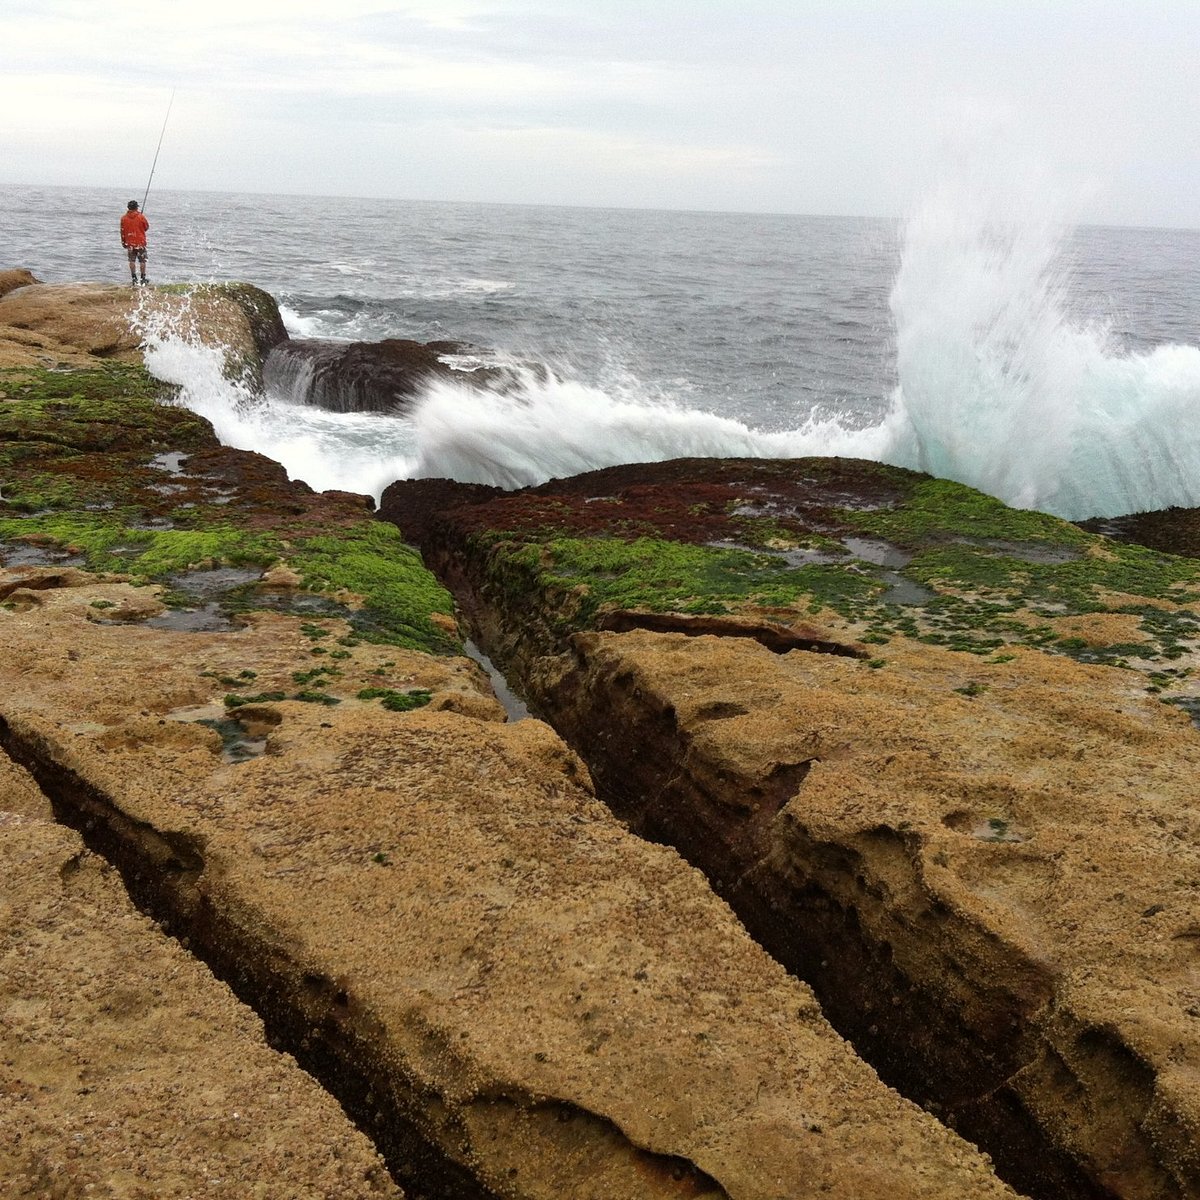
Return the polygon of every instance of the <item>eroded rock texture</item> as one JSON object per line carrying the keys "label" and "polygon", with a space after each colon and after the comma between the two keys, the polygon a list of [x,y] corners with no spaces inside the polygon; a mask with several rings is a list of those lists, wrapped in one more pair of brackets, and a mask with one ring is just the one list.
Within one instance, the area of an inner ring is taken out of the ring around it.
{"label": "eroded rock texture", "polygon": [[0,367],[90,367],[101,361],[141,365],[141,346],[148,331],[155,331],[217,347],[225,353],[228,371],[261,385],[261,363],[271,348],[287,338],[276,304],[265,292],[246,284],[197,285],[169,290],[155,288],[137,289],[94,283],[45,285],[21,272],[6,272],[0,288]]}
{"label": "eroded rock texture", "polygon": [[593,798],[576,760],[541,721],[506,725],[448,711],[389,712],[373,702],[349,700],[331,707],[293,701],[259,702],[240,715],[266,732],[264,752],[243,762],[224,759],[220,735],[198,721],[198,702],[246,663],[268,682],[271,658],[301,649],[279,617],[257,622],[241,633],[196,635],[103,625],[89,619],[91,604],[129,586],[72,579],[73,587],[37,590],[40,602],[0,616],[8,654],[0,704],[0,737],[128,878],[135,896],[208,960],[372,1131],[399,1175],[420,1191],[448,1178],[498,1196],[562,1197],[1009,1195],[973,1149],[883,1086],[826,1024],[811,994],[754,944],[701,878],[672,851],[635,839]]}
{"label": "eroded rock texture", "polygon": [[[206,422],[162,402],[164,389],[133,363],[97,361],[99,317],[65,338],[49,325],[0,328],[0,646],[0,743],[37,781],[0,757],[6,817],[0,835],[26,838],[0,873],[0,914],[19,968],[3,977],[0,1070],[15,1069],[0,1096],[0,1156],[21,1148],[0,1188],[33,1179],[31,1195],[197,1196],[233,1179],[240,1195],[351,1195],[391,1187],[335,1109],[260,1040],[259,1027],[207,973],[211,967],[372,1137],[394,1175],[417,1200],[701,1197],[1003,1197],[1012,1195],[979,1152],[885,1086],[825,1022],[811,993],[757,947],[699,874],[670,850],[640,841],[594,799],[586,769],[543,722],[507,724],[480,668],[463,656],[450,598],[393,528],[372,520],[365,497],[314,493],[259,456],[221,449]],[[129,1116],[82,1165],[73,1148],[95,1144],[94,1111]],[[227,1107],[250,1089],[260,1136],[246,1140]],[[73,1082],[100,1063],[107,1080],[101,1110]],[[140,907],[181,940],[168,943],[126,905],[112,863]],[[59,976],[52,948],[69,937],[79,959]],[[141,1110],[127,1103],[130,1070],[147,1085]],[[87,839],[45,824],[47,802]],[[69,1041],[79,1060],[28,1057]],[[177,1011],[166,975],[183,981],[189,1006]],[[134,952],[136,980],[113,965],[121,950]],[[163,1051],[147,1061],[139,1048],[159,1038]],[[190,1059],[213,1046],[207,1068]]]}
{"label": "eroded rock texture", "polygon": [[1200,579],[1195,563],[1101,540],[1055,519],[1012,511],[965,488],[869,463],[807,460],[795,463],[683,462],[612,469],[502,497],[463,493],[432,515],[417,481],[389,488],[383,510],[403,528],[410,508],[428,560],[454,589],[484,647],[586,760],[602,796],[639,831],[675,845],[710,878],[767,947],[815,986],[827,1010],[888,1077],[985,1145],[1019,1186],[1041,1196],[1185,1197],[1200,1194],[1199,818],[1193,793],[1200,741],[1183,708],[1192,703]]}
{"label": "eroded rock texture", "polygon": [[87,851],[77,834],[53,822],[45,797],[8,759],[0,759],[0,1159],[0,1194],[7,1198],[195,1196],[289,1200],[297,1196],[400,1197],[374,1147],[351,1125],[334,1100],[288,1057],[266,1046],[260,1021],[200,964],[131,905],[118,876],[101,858]]}

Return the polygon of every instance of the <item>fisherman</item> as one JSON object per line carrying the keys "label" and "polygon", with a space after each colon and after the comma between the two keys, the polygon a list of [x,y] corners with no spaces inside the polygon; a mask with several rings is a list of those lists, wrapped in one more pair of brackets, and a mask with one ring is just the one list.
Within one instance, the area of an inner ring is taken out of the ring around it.
{"label": "fisherman", "polygon": [[131,276],[131,282],[134,287],[139,285],[138,270],[140,267],[140,285],[147,285],[146,269],[147,261],[147,240],[146,235],[149,225],[136,200],[130,200],[127,205],[127,210],[120,220],[121,245],[126,248]]}

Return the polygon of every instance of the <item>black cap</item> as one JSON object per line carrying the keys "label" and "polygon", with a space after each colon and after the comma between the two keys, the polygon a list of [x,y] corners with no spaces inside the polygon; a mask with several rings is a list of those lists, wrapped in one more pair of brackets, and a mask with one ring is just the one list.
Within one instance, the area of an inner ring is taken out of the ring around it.
{"label": "black cap", "polygon": [[134,210],[138,208],[138,202],[135,200],[130,200],[127,205],[127,210]]}

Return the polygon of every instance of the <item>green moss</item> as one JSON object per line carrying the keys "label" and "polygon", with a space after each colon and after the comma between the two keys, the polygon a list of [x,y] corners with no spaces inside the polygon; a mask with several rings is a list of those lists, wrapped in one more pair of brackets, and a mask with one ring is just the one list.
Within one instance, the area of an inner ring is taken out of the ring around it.
{"label": "green moss", "polygon": [[[255,500],[244,508],[207,502],[203,488],[169,514],[170,528],[160,528],[165,507],[158,485],[171,479],[149,465],[157,453],[217,446],[209,423],[182,408],[158,402],[168,391],[139,367],[105,364],[86,370],[0,372],[0,386],[11,398],[0,405],[0,479],[5,503],[0,509],[0,541],[33,537],[80,553],[89,569],[163,583],[192,567],[226,565],[265,568],[283,559],[300,572],[309,590],[332,594],[343,590],[363,597],[363,607],[352,610],[330,597],[328,607],[355,627],[355,638],[433,652],[458,652],[459,644],[430,618],[434,613],[452,614],[453,601],[392,524],[340,515],[333,532],[313,532],[313,519],[303,507]],[[211,289],[253,308],[264,323],[278,316],[273,300],[256,289],[240,285]],[[250,585],[220,597],[226,611],[244,611],[265,605],[264,596]],[[185,581],[170,598],[180,604],[189,602]]]}
{"label": "green moss", "polygon": [[577,590],[578,600],[573,613],[564,612],[564,620],[584,623],[601,608],[633,608],[691,613],[721,613],[748,601],[771,605],[794,603],[802,597],[816,596],[823,602],[855,602],[883,590],[883,584],[838,566],[818,565],[793,568],[775,554],[745,550],[706,547],[646,538],[629,541],[613,538],[575,539],[557,539],[542,546],[522,544],[492,546],[492,564],[508,576],[509,586],[518,593],[528,586],[552,587],[559,592]]}
{"label": "green moss", "polygon": [[418,649],[456,651],[459,644],[431,621],[431,613],[453,614],[453,599],[424,565],[418,553],[404,542],[399,530],[383,522],[370,521],[336,534],[296,539],[287,555],[289,562],[303,575],[305,586],[320,590],[344,590],[364,596],[366,605],[350,617],[358,638],[370,641],[385,641]]}
{"label": "green moss", "polygon": [[[138,581],[161,581],[197,566],[229,565],[265,568],[285,557],[303,573],[307,587],[317,590],[347,589],[366,598],[362,610],[344,612],[358,632],[352,643],[365,640],[436,652],[457,652],[457,643],[431,621],[430,612],[452,612],[453,602],[411,548],[403,544],[395,527],[367,521],[345,532],[292,540],[286,545],[278,534],[213,523],[203,528],[156,530],[137,529],[125,524],[126,513],[52,513],[22,518],[0,518],[0,541],[36,535],[81,554],[89,570],[126,573]],[[261,598],[252,585],[226,598],[230,612],[255,609]],[[308,622],[303,628],[312,638],[330,637],[330,631]],[[187,603],[186,594],[175,595],[176,602]]]}
{"label": "green moss", "polygon": [[309,683],[322,676],[335,677],[340,676],[341,672],[334,668],[320,666],[307,671],[292,672],[293,681],[300,685]]}
{"label": "green moss", "polygon": [[124,451],[159,448],[169,444],[174,450],[215,443],[209,422],[183,408],[159,402],[170,397],[173,389],[150,376],[143,368],[112,364],[92,369],[59,372],[0,370],[0,388],[15,398],[0,404],[0,442],[32,441],[80,450]]}
{"label": "green moss", "polygon": [[917,483],[903,504],[894,508],[865,511],[845,510],[841,514],[847,522],[869,533],[900,545],[914,546],[935,535],[1036,543],[1065,547],[1082,547],[1093,539],[1066,521],[1038,512],[1010,508],[997,499],[964,485],[947,480],[927,478]]}
{"label": "green moss", "polygon": [[234,565],[268,566],[279,558],[279,540],[269,534],[253,534],[229,525],[201,530],[149,530],[130,528],[103,514],[72,513],[44,515],[22,519],[0,519],[0,539],[7,540],[37,534],[83,555],[89,570],[127,573],[139,580],[153,580],[184,571],[190,567],[222,562]]}
{"label": "green moss", "polygon": [[284,691],[269,691],[250,696],[244,696],[236,694],[227,694],[224,698],[224,707],[231,708],[252,704],[275,702],[284,700],[288,697]]}
{"label": "green moss", "polygon": [[968,697],[974,697],[984,693],[987,689],[987,685],[976,681],[972,681],[961,687],[953,689],[955,692]]}
{"label": "green moss", "polygon": [[[93,367],[58,370],[20,367],[0,368],[0,389],[23,404],[58,399],[76,399],[92,401],[119,400],[125,403],[138,400],[156,400],[172,395],[174,388],[152,377],[142,365],[102,362]],[[6,408],[13,407],[10,401]]]}
{"label": "green moss", "polygon": [[428,704],[432,696],[431,691],[424,689],[414,689],[410,691],[402,691],[377,687],[368,687],[357,692],[357,698],[361,700],[379,699],[383,708],[397,712],[410,711]]}

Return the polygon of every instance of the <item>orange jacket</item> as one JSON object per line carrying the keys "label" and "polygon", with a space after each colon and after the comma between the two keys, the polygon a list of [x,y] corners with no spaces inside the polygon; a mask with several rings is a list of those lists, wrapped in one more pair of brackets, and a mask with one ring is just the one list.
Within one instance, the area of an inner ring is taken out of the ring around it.
{"label": "orange jacket", "polygon": [[149,227],[148,221],[140,211],[129,211],[121,217],[120,223],[121,245],[126,248],[146,246],[146,233]]}

